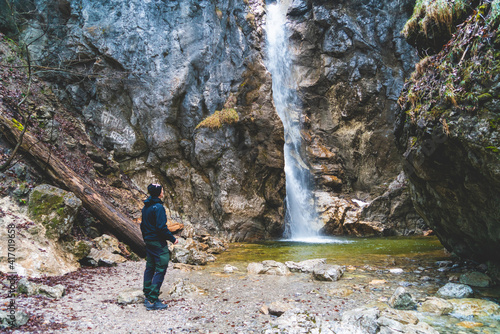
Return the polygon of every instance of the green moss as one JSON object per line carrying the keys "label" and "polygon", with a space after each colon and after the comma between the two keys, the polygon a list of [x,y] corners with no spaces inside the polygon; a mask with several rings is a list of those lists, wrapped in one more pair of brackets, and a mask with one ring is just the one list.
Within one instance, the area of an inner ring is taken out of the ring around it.
{"label": "green moss", "polygon": [[417,34],[421,32],[426,36],[430,35],[430,31],[436,27],[443,27],[451,33],[454,29],[454,21],[466,12],[467,6],[467,1],[463,0],[457,0],[453,1],[447,0],[417,0],[415,4],[413,13],[411,17],[407,22],[402,30],[402,34],[406,37],[412,34]]}
{"label": "green moss", "polygon": [[224,124],[231,124],[235,123],[239,121],[239,116],[235,109],[231,108],[227,108],[217,111],[213,114],[209,116],[197,125],[196,129],[203,127],[213,129],[218,129]]}

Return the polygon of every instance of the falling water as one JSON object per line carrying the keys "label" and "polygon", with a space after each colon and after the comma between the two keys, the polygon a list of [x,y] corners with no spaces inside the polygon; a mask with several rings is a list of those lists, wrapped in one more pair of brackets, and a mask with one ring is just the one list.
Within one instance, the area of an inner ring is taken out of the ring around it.
{"label": "falling water", "polygon": [[272,76],[272,88],[275,107],[284,126],[285,136],[284,154],[285,162],[286,190],[285,237],[294,240],[306,240],[317,237],[318,233],[314,226],[317,221],[317,217],[314,208],[310,186],[311,176],[302,154],[301,121],[300,123],[301,109],[300,102],[296,94],[297,90],[297,84],[293,77],[292,58],[289,48],[286,27],[286,12],[292,0],[279,0],[267,6],[267,20],[266,24],[267,44],[267,66]]}

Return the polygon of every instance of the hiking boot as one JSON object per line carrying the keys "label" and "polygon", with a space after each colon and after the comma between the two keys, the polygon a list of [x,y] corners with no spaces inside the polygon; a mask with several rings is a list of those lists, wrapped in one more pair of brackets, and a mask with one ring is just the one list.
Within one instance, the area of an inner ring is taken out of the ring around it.
{"label": "hiking boot", "polygon": [[169,308],[167,304],[163,304],[160,300],[158,300],[153,303],[148,300],[145,300],[145,305],[147,310],[161,310]]}

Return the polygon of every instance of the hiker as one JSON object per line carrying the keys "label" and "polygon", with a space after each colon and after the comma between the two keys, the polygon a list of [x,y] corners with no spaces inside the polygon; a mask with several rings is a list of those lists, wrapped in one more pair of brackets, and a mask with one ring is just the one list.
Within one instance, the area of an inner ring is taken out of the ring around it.
{"label": "hiker", "polygon": [[150,196],[144,202],[145,204],[142,210],[142,221],[140,226],[143,238],[146,245],[146,268],[144,274],[144,281],[143,290],[145,297],[145,305],[148,310],[157,310],[166,309],[168,305],[159,300],[160,289],[164,279],[170,258],[170,253],[166,240],[170,241],[176,245],[178,241],[169,230],[166,224],[167,220],[166,213],[161,200],[164,194],[162,186],[158,184],[150,184],[147,189]]}

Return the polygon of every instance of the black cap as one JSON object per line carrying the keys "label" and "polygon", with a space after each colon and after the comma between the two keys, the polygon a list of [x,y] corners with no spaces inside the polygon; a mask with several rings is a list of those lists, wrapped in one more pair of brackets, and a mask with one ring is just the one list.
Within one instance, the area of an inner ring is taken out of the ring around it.
{"label": "black cap", "polygon": [[159,184],[150,184],[147,189],[149,194],[153,197],[157,197],[161,194],[162,186]]}

